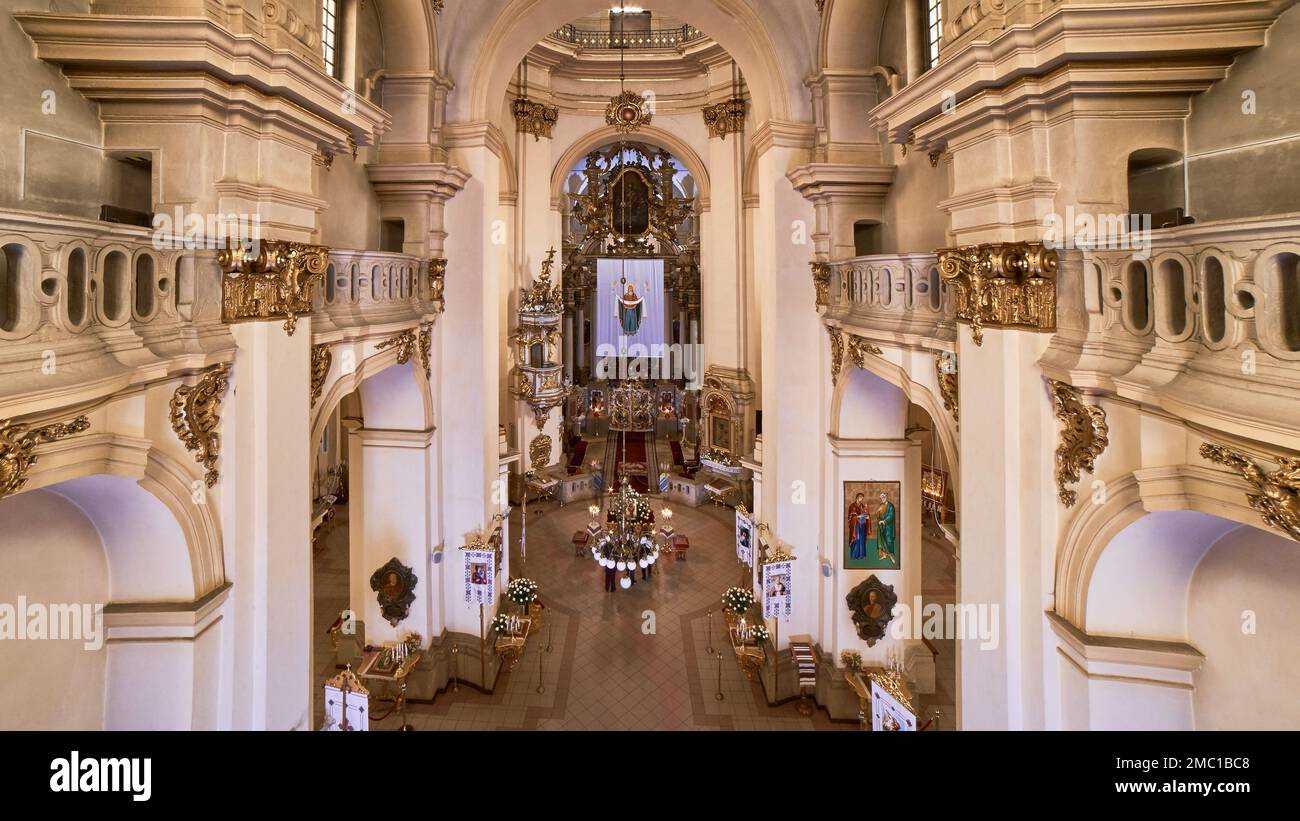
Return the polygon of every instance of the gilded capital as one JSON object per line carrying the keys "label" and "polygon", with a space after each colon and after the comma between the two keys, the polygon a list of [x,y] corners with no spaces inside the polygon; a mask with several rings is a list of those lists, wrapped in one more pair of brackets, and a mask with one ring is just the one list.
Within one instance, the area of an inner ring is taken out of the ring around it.
{"label": "gilded capital", "polygon": [[515,99],[512,105],[512,110],[516,125],[517,131],[532,134],[536,141],[542,137],[551,138],[553,126],[558,122],[558,108],[529,100],[526,96]]}
{"label": "gilded capital", "polygon": [[1011,328],[1053,332],[1056,327],[1056,273],[1058,262],[1057,252],[1038,243],[1018,242],[974,245],[936,251],[940,276],[954,287],[956,294],[956,314],[958,321],[970,324],[975,345],[982,345],[984,327]]}
{"label": "gilded capital", "polygon": [[831,266],[829,262],[821,260],[813,260],[810,264],[815,292],[815,306],[820,307],[825,307],[829,305],[829,288],[831,277]]}
{"label": "gilded capital", "polygon": [[743,129],[747,106],[744,98],[736,96],[713,105],[705,106],[702,111],[704,122],[709,132],[710,137],[719,137],[725,140],[725,136],[729,133],[740,133]]}
{"label": "gilded capital", "polygon": [[222,286],[223,320],[228,323],[240,321],[284,317],[284,330],[291,336],[296,328],[297,318],[312,312],[316,286],[322,282],[329,263],[329,249],[323,246],[278,240],[256,240],[249,249],[241,245],[229,245],[218,252],[218,262],[223,271]]}

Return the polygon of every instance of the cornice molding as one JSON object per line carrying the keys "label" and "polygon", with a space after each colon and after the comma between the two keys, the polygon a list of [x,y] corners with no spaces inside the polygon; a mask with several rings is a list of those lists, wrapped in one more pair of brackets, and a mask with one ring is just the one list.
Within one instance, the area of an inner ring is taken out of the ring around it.
{"label": "cornice molding", "polygon": [[350,149],[346,139],[319,125],[320,120],[351,136],[358,145],[373,145],[391,128],[392,117],[380,107],[353,92],[300,57],[286,51],[275,50],[251,35],[235,35],[209,19],[188,18],[20,13],[13,16],[36,45],[36,57],[61,66],[72,87],[93,100],[106,104],[138,101],[175,102],[176,96],[163,90],[175,87],[177,76],[198,72],[221,82],[204,84],[203,95],[242,101],[248,97],[248,88],[264,96],[282,98],[294,105],[280,108],[281,116],[298,122],[339,152]]}
{"label": "cornice molding", "polygon": [[1011,26],[990,41],[974,41],[942,59],[938,65],[870,111],[871,125],[887,132],[890,142],[905,143],[911,130],[985,89],[1003,87],[1022,77],[1046,74],[1067,63],[1142,62],[1153,68],[1161,63],[1218,55],[1226,65],[1236,53],[1264,45],[1269,26],[1294,0],[1245,0],[1234,3],[1202,3],[1077,4],[1058,7],[1033,24]]}

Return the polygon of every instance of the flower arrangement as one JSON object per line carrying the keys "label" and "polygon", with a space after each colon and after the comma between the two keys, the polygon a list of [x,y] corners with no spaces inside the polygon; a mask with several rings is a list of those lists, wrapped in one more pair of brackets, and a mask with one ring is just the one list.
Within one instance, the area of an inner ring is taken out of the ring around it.
{"label": "flower arrangement", "polygon": [[770,634],[764,624],[760,623],[755,625],[752,630],[752,635],[757,645],[764,645],[770,638]]}
{"label": "flower arrangement", "polygon": [[707,449],[701,453],[699,457],[701,461],[708,461],[728,467],[736,467],[740,465],[739,460],[730,454],[724,451],[711,449]]}
{"label": "flower arrangement", "polygon": [[499,612],[492,620],[490,624],[490,629],[500,634],[509,634],[515,632],[518,628],[518,617],[504,614]]}
{"label": "flower arrangement", "polygon": [[862,661],[862,657],[860,653],[854,650],[845,650],[841,652],[840,659],[842,665],[846,668],[852,671],[857,671],[861,669]]}
{"label": "flower arrangement", "polygon": [[538,584],[530,579],[520,577],[510,581],[506,591],[506,596],[511,602],[525,607],[537,597]]}
{"label": "flower arrangement", "polygon": [[419,652],[423,641],[421,634],[417,632],[412,632],[405,637],[404,641],[410,653]]}
{"label": "flower arrangement", "polygon": [[755,597],[751,590],[737,587],[733,587],[726,590],[722,597],[722,604],[727,611],[737,614],[743,614],[755,603]]}

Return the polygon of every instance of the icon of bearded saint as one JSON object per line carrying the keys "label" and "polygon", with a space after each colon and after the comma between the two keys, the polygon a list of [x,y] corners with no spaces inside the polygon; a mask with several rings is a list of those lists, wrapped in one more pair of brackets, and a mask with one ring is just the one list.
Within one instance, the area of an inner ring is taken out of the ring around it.
{"label": "icon of bearded saint", "polygon": [[618,298],[618,316],[623,335],[632,335],[636,334],[642,321],[644,312],[643,298],[638,296],[632,283],[627,283],[624,294]]}

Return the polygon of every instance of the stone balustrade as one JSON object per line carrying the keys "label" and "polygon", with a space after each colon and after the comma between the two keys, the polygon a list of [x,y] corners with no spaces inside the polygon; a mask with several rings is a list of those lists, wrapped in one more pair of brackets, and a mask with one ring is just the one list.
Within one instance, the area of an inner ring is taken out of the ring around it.
{"label": "stone balustrade", "polygon": [[1300,398],[1300,215],[1288,215],[1188,225],[1149,232],[1149,242],[1125,238],[1128,248],[1085,247],[1061,250],[1058,277],[1058,329],[1040,363],[1048,375],[1074,385],[1092,387],[1156,407],[1202,425],[1298,445],[1293,431]]}
{"label": "stone balustrade", "polygon": [[430,274],[430,260],[410,255],[397,253],[332,249],[323,285],[316,293],[316,311],[313,315],[313,332],[317,335],[337,329],[424,320],[442,310],[441,284],[435,284]]}
{"label": "stone balustrade", "polygon": [[948,288],[940,279],[934,255],[921,253],[865,256],[829,263],[830,277],[825,316],[848,328],[871,332],[872,337],[887,339],[892,338],[901,343],[917,343],[925,339],[951,343],[956,337],[953,300]]}

